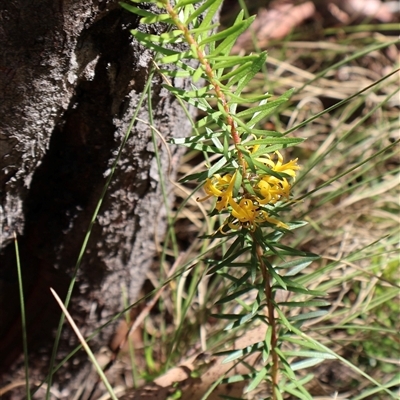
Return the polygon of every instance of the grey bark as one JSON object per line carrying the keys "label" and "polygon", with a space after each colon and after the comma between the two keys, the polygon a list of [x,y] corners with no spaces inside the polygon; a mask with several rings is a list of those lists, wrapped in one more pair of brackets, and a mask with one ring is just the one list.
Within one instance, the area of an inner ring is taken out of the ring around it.
{"label": "grey bark", "polygon": [[[52,286],[63,299],[86,232],[115,156],[143,90],[151,64],[151,53],[140,46],[130,34],[129,30],[138,26],[138,18],[120,8],[116,1],[64,0],[12,0],[0,3],[0,180],[0,388],[22,377],[20,309],[13,234],[18,236],[27,312],[31,375],[32,382],[40,380],[47,372],[54,331],[60,312],[48,290]],[[122,155],[117,171],[105,199],[84,256],[70,310],[73,317],[85,336],[123,309],[121,287],[127,286],[130,301],[136,298],[155,251],[154,235],[163,236],[165,229],[165,212],[162,206],[160,182],[149,127],[140,121],[135,126]],[[189,132],[190,127],[178,103],[161,86],[161,77],[153,79],[152,106],[156,127],[166,139]],[[80,351],[56,377],[55,387],[64,393],[62,398],[72,399],[89,369],[86,355]],[[65,355],[78,343],[72,331],[66,325],[58,358]],[[101,331],[90,343],[95,352],[108,343],[113,330],[112,325]],[[165,147],[161,143],[158,147],[167,176],[168,159]],[[172,171],[178,165],[179,151],[172,148]],[[148,120],[148,103],[139,112],[140,119]],[[7,391],[2,398],[19,398],[17,392]],[[174,86],[184,87],[185,82],[175,79]]]}

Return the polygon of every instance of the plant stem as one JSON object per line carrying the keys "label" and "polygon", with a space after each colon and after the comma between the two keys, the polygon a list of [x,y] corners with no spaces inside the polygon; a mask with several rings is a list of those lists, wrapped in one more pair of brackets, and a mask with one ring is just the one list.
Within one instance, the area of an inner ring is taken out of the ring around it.
{"label": "plant stem", "polygon": [[214,88],[216,96],[219,100],[226,114],[226,120],[227,124],[230,128],[230,133],[233,141],[236,147],[238,158],[243,168],[244,172],[246,168],[242,153],[237,147],[241,140],[230,111],[228,103],[226,98],[220,87],[219,81],[215,78],[213,70],[211,66],[207,60],[206,55],[197,42],[195,38],[191,35],[187,26],[181,22],[178,15],[168,0],[162,0],[164,6],[177,28],[182,31],[187,43],[196,50],[197,56],[198,59],[205,72],[209,82]]}
{"label": "plant stem", "polygon": [[261,246],[256,241],[256,239],[253,235],[253,239],[256,244],[256,252],[260,267],[263,276],[264,286],[264,291],[266,296],[266,300],[268,313],[268,319],[271,331],[272,331],[271,336],[270,345],[271,349],[272,365],[271,371],[272,389],[272,399],[276,400],[276,390],[278,386],[279,372],[279,357],[276,351],[278,339],[277,332],[277,322],[275,318],[275,314],[273,293],[271,285],[271,278],[266,265],[263,259],[263,250]]}

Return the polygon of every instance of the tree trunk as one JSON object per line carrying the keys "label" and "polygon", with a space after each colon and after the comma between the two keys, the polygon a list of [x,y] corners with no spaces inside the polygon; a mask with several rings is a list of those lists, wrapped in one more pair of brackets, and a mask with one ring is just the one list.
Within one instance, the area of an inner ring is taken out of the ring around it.
{"label": "tree trunk", "polygon": [[[36,382],[47,374],[54,333],[61,312],[49,290],[51,286],[64,299],[84,237],[112,164],[143,91],[152,64],[151,53],[140,46],[130,34],[130,29],[137,28],[140,19],[120,8],[117,2],[106,0],[30,0],[11,0],[1,2],[0,53],[0,251],[0,388],[22,378],[22,345],[20,308],[15,249],[12,235],[17,234],[23,277],[30,356],[30,379]],[[123,309],[121,287],[126,285],[131,302],[136,298],[155,252],[154,236],[161,238],[165,231],[165,211],[162,206],[160,182],[149,126],[139,121],[134,127],[104,201],[84,255],[70,309],[71,314],[85,336]],[[161,77],[155,77],[152,84],[152,109],[156,127],[164,137],[181,136],[191,130],[179,105],[162,86]],[[90,368],[85,353],[81,350],[55,379],[56,387],[65,394],[60,398],[71,399]],[[65,325],[58,360],[78,344],[74,333]],[[100,332],[89,344],[95,352],[108,343],[113,329],[112,325]],[[168,157],[165,146],[160,143],[158,147],[167,182]],[[146,101],[139,112],[140,119],[148,121],[148,105]],[[172,149],[172,172],[178,163],[179,151]],[[2,398],[19,398],[17,392],[7,391]],[[185,81],[175,79],[174,86],[184,87]],[[44,398],[43,392],[38,392],[38,398]],[[154,34],[163,28],[157,26]]]}

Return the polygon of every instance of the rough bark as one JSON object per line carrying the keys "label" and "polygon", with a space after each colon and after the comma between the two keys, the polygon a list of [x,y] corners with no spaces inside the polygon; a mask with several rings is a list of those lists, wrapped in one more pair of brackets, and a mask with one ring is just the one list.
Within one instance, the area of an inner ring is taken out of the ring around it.
{"label": "rough bark", "polygon": [[[51,286],[64,297],[86,232],[110,168],[144,88],[151,64],[151,53],[142,48],[131,36],[129,30],[138,26],[138,18],[121,9],[115,1],[65,0],[11,0],[0,4],[0,196],[0,381],[2,386],[19,378],[17,372],[22,364],[20,310],[13,233],[18,235],[27,311],[31,375],[33,382],[41,379],[47,371],[54,331],[60,312],[49,292]],[[121,286],[126,285],[131,300],[136,298],[154,254],[154,234],[162,236],[165,230],[165,219],[162,205],[160,183],[149,127],[143,123],[137,123],[124,150],[116,173],[105,199],[84,256],[70,310],[83,334],[87,335],[123,308]],[[153,80],[152,106],[157,128],[165,138],[182,135],[190,129],[180,106],[161,86],[161,77]],[[58,389],[63,390],[62,398],[73,399],[73,392],[84,378],[87,368],[86,355],[80,351],[56,379]],[[59,357],[65,356],[77,343],[76,336],[65,326]],[[108,343],[113,327],[109,326],[90,342],[95,352]],[[168,160],[165,148],[160,144],[162,163],[167,171]],[[172,167],[176,167],[180,152],[172,148]],[[146,102],[138,116],[148,121]],[[175,80],[174,86],[184,87],[184,82]],[[18,398],[8,391],[3,398]]]}

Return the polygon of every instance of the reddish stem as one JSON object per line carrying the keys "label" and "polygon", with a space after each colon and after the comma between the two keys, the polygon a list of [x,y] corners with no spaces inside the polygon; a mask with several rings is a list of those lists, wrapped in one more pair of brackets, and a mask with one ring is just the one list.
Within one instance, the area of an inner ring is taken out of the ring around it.
{"label": "reddish stem", "polygon": [[[257,256],[260,266],[263,277],[264,285],[264,291],[266,296],[266,300],[268,313],[268,321],[272,332],[270,342],[272,362],[271,376],[272,384],[272,399],[276,400],[276,391],[278,387],[279,375],[279,357],[276,350],[278,344],[277,327],[277,322],[275,318],[275,314],[273,293],[271,285],[271,278],[263,259],[263,252],[262,247],[258,244],[256,244],[256,252]],[[256,243],[256,239],[253,235],[253,239]]]}

